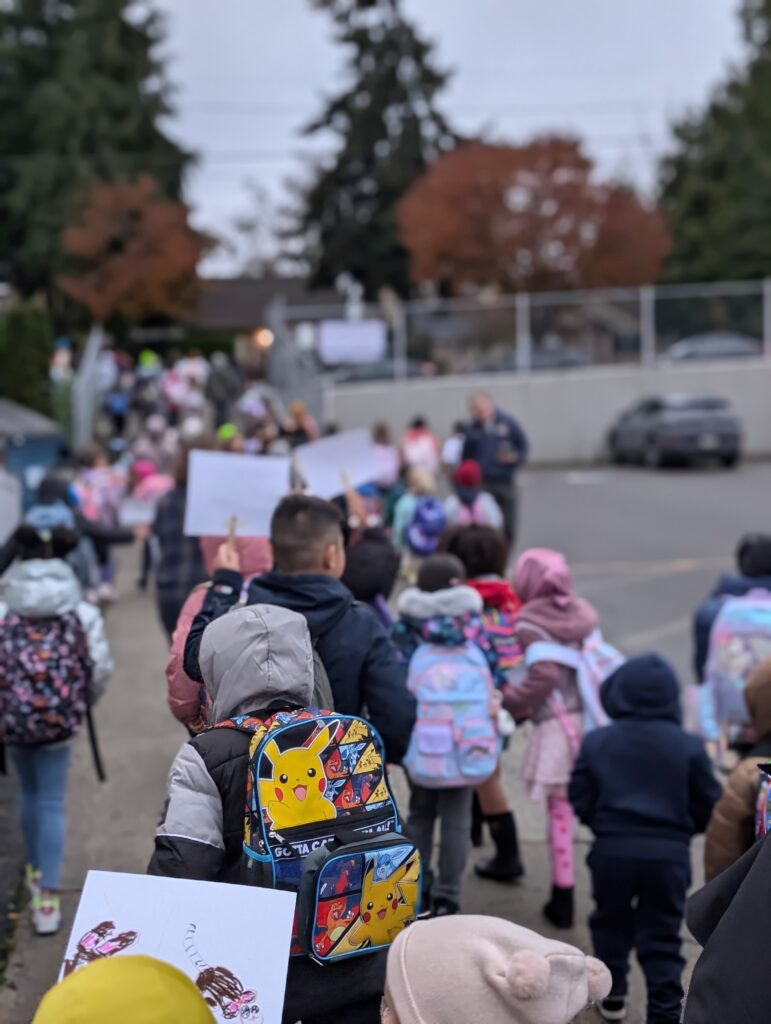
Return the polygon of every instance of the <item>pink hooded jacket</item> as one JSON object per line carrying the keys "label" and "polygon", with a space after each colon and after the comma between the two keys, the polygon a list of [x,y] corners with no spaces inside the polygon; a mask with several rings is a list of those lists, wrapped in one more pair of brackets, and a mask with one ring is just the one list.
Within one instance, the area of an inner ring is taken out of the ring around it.
{"label": "pink hooded jacket", "polygon": [[[202,584],[191,592],[182,607],[172,639],[169,659],[166,668],[169,707],[175,717],[194,732],[200,732],[206,725],[202,712],[201,685],[193,680],[185,673],[183,663],[184,649],[188,634],[195,618],[201,609],[209,584]],[[269,540],[265,537],[239,538],[235,542],[239,556],[245,585],[254,577],[271,570],[273,561]],[[213,576],[213,565],[218,549],[227,537],[202,537],[200,542],[205,565],[209,576]]]}
{"label": "pink hooded jacket", "polygon": [[[597,627],[599,618],[593,607],[575,594],[570,571],[563,554],[547,549],[530,549],[521,555],[515,567],[513,585],[523,604],[516,623],[515,636],[524,650],[536,641],[549,641],[578,648]],[[530,717],[535,723],[554,717],[548,700],[555,690],[561,691],[567,712],[580,712],[582,706],[574,670],[551,662],[540,662],[530,667],[523,681],[517,685],[509,684],[503,690],[504,707],[516,718]]]}

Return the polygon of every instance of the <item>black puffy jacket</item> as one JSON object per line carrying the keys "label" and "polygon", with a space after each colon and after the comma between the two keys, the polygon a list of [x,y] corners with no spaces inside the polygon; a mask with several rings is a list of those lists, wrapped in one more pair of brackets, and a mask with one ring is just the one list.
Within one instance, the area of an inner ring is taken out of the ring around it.
{"label": "black puffy jacket", "polygon": [[[384,628],[370,608],[357,602],[342,583],[325,575],[313,574],[290,575],[274,571],[253,580],[248,589],[247,604],[275,605],[303,615],[307,621],[311,636],[329,677],[335,701],[335,710],[344,714],[364,715],[377,729],[384,741],[388,762],[399,764],[407,750],[416,715],[415,700],[406,687],[406,669],[398,660],[396,649]],[[217,570],[200,612],[193,623],[185,646],[184,669],[191,678],[201,682],[199,655],[201,639],[208,624],[237,604],[242,586],[242,575],[228,570]]]}

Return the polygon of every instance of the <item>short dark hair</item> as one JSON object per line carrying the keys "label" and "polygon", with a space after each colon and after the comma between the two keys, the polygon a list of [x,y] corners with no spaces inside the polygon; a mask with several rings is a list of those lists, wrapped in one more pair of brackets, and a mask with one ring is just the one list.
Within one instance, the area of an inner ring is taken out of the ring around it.
{"label": "short dark hair", "polygon": [[739,571],[745,576],[752,578],[771,576],[771,535],[758,533],[745,535],[740,542],[736,554]]}
{"label": "short dark hair", "polygon": [[415,417],[411,420],[409,425],[411,429],[428,429],[428,421],[424,416],[420,415]]}
{"label": "short dark hair", "polygon": [[271,541],[277,570],[289,573],[316,572],[320,567],[325,549],[328,545],[342,542],[343,516],[334,504],[316,497],[298,494],[285,497],[275,510],[271,522]]}
{"label": "short dark hair", "polygon": [[418,589],[425,592],[432,593],[443,590],[466,580],[466,571],[461,561],[455,556],[448,554],[437,554],[426,558],[419,570],[417,581]]}
{"label": "short dark hair", "polygon": [[31,525],[24,523],[15,530],[14,539],[19,558],[23,561],[35,559],[63,559],[79,545],[79,533],[62,526],[58,526],[44,534],[39,532]]}
{"label": "short dark hair", "polygon": [[452,527],[444,532],[440,542],[440,550],[458,558],[464,564],[469,580],[489,575],[504,576],[508,555],[508,547],[502,534],[490,526],[478,525]]}

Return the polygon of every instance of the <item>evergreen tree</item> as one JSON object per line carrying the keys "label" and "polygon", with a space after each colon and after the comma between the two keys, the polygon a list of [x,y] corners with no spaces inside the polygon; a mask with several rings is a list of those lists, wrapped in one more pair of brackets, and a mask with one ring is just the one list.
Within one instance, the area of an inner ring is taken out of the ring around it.
{"label": "evergreen tree", "polygon": [[164,132],[159,123],[170,113],[169,92],[157,50],[163,39],[163,26],[158,14],[129,0],[11,0],[0,9],[0,267],[22,294],[43,290],[50,296],[54,281],[63,264],[61,239],[64,228],[74,220],[94,181],[120,183],[133,181],[143,170],[152,173],[164,195],[176,200],[180,195],[184,171],[190,159]]}
{"label": "evergreen tree", "polygon": [[744,0],[740,14],[750,57],[745,68],[733,74],[701,115],[685,121],[676,128],[676,151],[663,162],[660,203],[669,221],[673,242],[665,276],[674,281],[761,278],[771,274],[771,0]]}
{"label": "evergreen tree", "polygon": [[311,183],[302,190],[296,222],[289,234],[299,239],[312,286],[331,286],[344,271],[363,284],[367,298],[373,298],[384,285],[406,295],[410,287],[408,254],[399,241],[396,208],[401,197],[432,160],[455,144],[453,135],[434,101],[449,77],[432,62],[432,48],[403,16],[399,0],[315,0],[315,6],[330,12],[336,24],[336,40],[348,49],[347,67],[350,85],[341,95],[328,101],[320,116],[305,128],[306,135],[331,130],[339,135],[335,159],[318,167]]}

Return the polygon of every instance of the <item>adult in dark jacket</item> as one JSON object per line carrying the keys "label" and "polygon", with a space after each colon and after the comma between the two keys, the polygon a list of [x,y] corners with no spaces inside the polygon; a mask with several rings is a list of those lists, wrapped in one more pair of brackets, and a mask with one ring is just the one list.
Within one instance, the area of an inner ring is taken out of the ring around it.
{"label": "adult in dark jacket", "polygon": [[485,393],[477,393],[471,397],[469,405],[471,423],[467,426],[463,451],[463,461],[471,460],[479,464],[482,470],[484,489],[494,497],[504,515],[504,529],[507,537],[512,543],[516,540],[517,518],[517,503],[516,472],[526,463],[529,452],[528,439],[517,420],[497,409],[491,397]]}
{"label": "adult in dark jacket", "polygon": [[[340,580],[346,564],[340,514],[332,503],[297,494],[281,501],[270,524],[275,570],[252,581],[247,592],[247,604],[271,604],[297,612],[306,618],[312,639],[329,677],[337,712],[366,715],[383,737],[389,762],[399,764],[407,748],[415,718],[415,700],[406,687],[406,669],[400,664],[393,643],[371,609],[357,602]],[[193,622],[185,648],[184,667],[190,678],[200,681],[199,650],[206,625],[238,603],[243,583],[236,558],[225,545],[201,611]]]}
{"label": "adult in dark jacket", "polygon": [[694,669],[697,683],[703,682],[709,647],[711,630],[724,602],[730,597],[743,597],[755,588],[771,591],[771,535],[757,534],[748,534],[741,539],[736,553],[737,573],[725,574],[719,578],[710,596],[698,607],[694,616]]}
{"label": "adult in dark jacket", "polygon": [[156,605],[159,618],[170,642],[185,601],[193,589],[208,579],[199,538],[185,536],[184,527],[186,509],[189,456],[192,450],[207,448],[207,439],[199,437],[182,445],[176,456],[174,471],[175,487],[161,498],[157,508],[150,539],[155,561]]}
{"label": "adult in dark jacket", "polygon": [[[243,855],[244,811],[251,734],[228,728],[210,730],[195,737],[181,748],[171,769],[167,805],[156,836],[155,851],[147,871],[152,875],[236,884],[256,884]],[[297,613],[265,605],[241,608],[208,627],[200,645],[200,665],[210,704],[210,722],[222,721],[237,715],[309,705],[314,685],[313,650],[306,622]],[[361,956],[332,965],[320,966],[304,956],[290,959],[283,1019],[285,1024],[301,1020],[306,1024],[377,1024],[384,985],[385,954]]]}
{"label": "adult in dark jacket", "polygon": [[683,1024],[767,1024],[771,1005],[771,973],[767,968],[767,952],[771,943],[771,916],[768,911],[771,892],[771,833],[761,842],[757,843],[739,860],[688,900],[686,916],[688,927],[704,950],[694,970],[685,1007]]}
{"label": "adult in dark jacket", "polygon": [[633,947],[646,978],[648,993],[648,1024],[675,1024],[679,1021],[683,995],[680,933],[690,875],[690,837],[705,830],[721,791],[702,740],[682,730],[678,682],[672,667],[657,654],[647,654],[631,659],[611,676],[602,687],[602,703],[613,724],[586,735],[570,784],[569,797],[581,821],[594,832],[595,841],[589,857],[596,906],[590,924],[595,952],[612,971],[613,987],[605,1013],[623,1013],[630,957]]}

